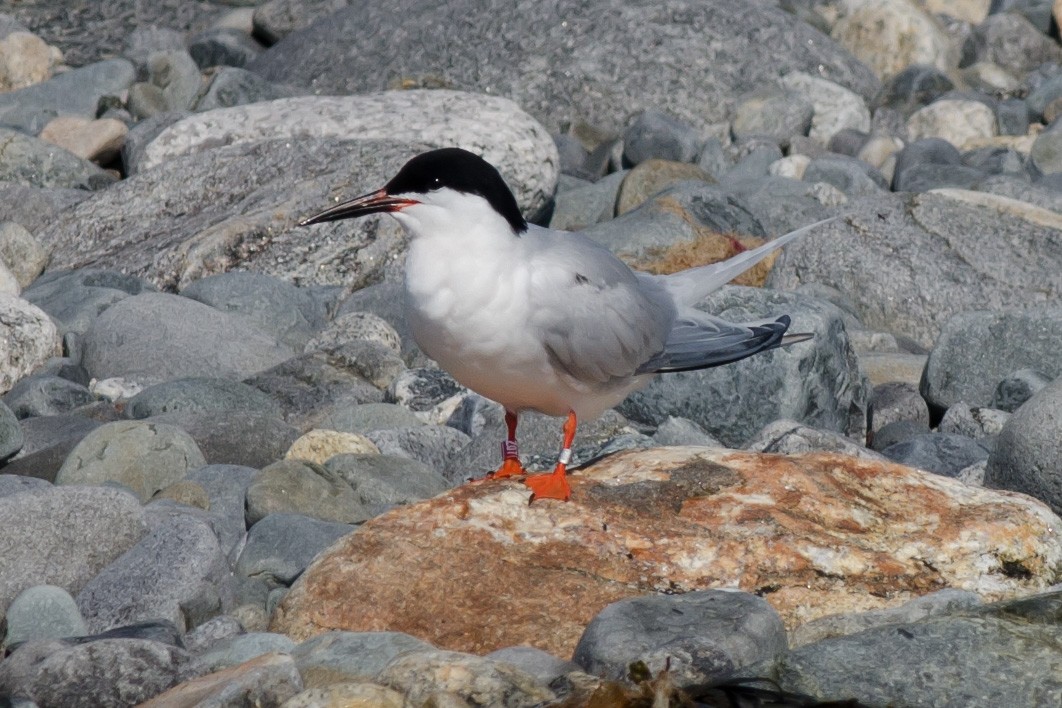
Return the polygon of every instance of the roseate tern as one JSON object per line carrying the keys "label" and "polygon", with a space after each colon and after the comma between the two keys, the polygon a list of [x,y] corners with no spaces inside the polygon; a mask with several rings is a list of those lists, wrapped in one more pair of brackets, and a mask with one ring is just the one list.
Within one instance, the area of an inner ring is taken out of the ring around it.
{"label": "roseate tern", "polygon": [[339,204],[299,222],[301,226],[383,212],[395,217],[411,238],[405,265],[406,317],[418,346],[460,383],[504,407],[508,435],[502,446],[503,462],[492,478],[526,474],[518,458],[516,431],[518,413],[531,410],[566,418],[562,448],[554,472],[527,476],[524,481],[536,498],[569,499],[570,490],[566,475],[578,418],[596,417],[648,382],[654,373],[694,370],[733,362],[766,350],[807,339],[810,335],[785,335],[791,319],[785,315],[769,321],[736,325],[694,308],[696,303],[767,256],[825,221],[814,223],[721,262],[661,276],[633,271],[606,248],[582,235],[527,224],[514,196],[497,170],[479,156],[460,148],[443,148],[415,156],[381,189]]}

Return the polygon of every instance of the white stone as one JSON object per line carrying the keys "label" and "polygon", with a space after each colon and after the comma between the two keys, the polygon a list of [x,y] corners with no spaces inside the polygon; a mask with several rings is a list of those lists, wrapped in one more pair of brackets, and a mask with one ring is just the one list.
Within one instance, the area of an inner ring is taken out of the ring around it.
{"label": "white stone", "polygon": [[9,294],[0,294],[0,393],[9,391],[16,382],[41,366],[50,358],[61,354],[61,340],[56,326],[46,313],[28,301]]}
{"label": "white stone", "polygon": [[360,434],[323,429],[313,429],[296,439],[285,454],[285,459],[298,459],[319,464],[323,464],[333,457],[340,454],[379,454],[380,450],[371,440]]}
{"label": "white stone", "polygon": [[39,241],[27,230],[16,222],[0,222],[0,259],[14,275],[20,288],[28,287],[41,273],[49,261],[49,253]]}
{"label": "white stone", "polygon": [[804,173],[811,161],[810,157],[805,155],[793,154],[776,161],[769,166],[768,171],[770,175],[777,176],[787,177],[799,180],[803,178]]}
{"label": "white stone", "polygon": [[946,140],[960,150],[965,150],[968,143],[994,136],[999,133],[994,112],[986,105],[978,101],[947,99],[934,102],[918,110],[908,120],[907,125],[909,137],[912,141],[924,138],[940,138]]}
{"label": "white stone", "polygon": [[861,96],[833,82],[802,72],[792,72],[784,77],[782,81],[784,87],[799,92],[813,104],[815,111],[809,136],[824,145],[828,144],[831,137],[845,127],[865,132],[869,131],[871,124],[870,112]]}
{"label": "white stone", "polygon": [[833,26],[831,36],[866,64],[883,80],[887,79],[914,64],[932,65],[945,72],[958,64],[958,52],[938,21],[910,0],[875,0],[861,3]]}
{"label": "white stone", "polygon": [[406,90],[347,96],[302,96],[207,111],[190,116],[166,128],[145,149],[138,169],[147,169],[169,159],[217,146],[278,139],[332,138],[385,139],[423,143],[441,147],[458,146],[473,151],[498,168],[514,192],[521,207],[528,212],[539,212],[553,196],[559,172],[559,157],[554,142],[546,129],[509,99],[449,90]]}
{"label": "white stone", "polygon": [[13,32],[0,40],[0,92],[10,91],[43,82],[52,76],[55,69],[62,61],[62,54],[60,50],[47,44],[35,35],[25,32]]}

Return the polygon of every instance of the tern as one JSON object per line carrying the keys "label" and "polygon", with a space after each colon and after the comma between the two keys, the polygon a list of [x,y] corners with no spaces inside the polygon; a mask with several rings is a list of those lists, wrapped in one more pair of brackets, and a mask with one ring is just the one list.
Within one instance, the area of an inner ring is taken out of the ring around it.
{"label": "tern", "polygon": [[502,465],[490,478],[526,475],[519,459],[516,432],[519,413],[529,410],[564,418],[563,443],[554,472],[526,476],[524,482],[532,491],[531,499],[569,499],[571,490],[566,476],[578,419],[598,417],[659,373],[693,370],[727,364],[770,349],[808,339],[810,335],[786,335],[790,317],[745,324],[731,323],[695,308],[696,303],[770,254],[830,219],[812,224],[721,262],[667,275],[655,275],[634,271],[605,247],[584,236],[528,224],[514,196],[496,168],[474,153],[458,148],[443,148],[413,156],[383,188],[331,207],[299,222],[301,226],[380,213],[395,217],[410,237],[404,274],[406,318],[419,347],[464,386],[504,406],[507,436],[502,445]]}

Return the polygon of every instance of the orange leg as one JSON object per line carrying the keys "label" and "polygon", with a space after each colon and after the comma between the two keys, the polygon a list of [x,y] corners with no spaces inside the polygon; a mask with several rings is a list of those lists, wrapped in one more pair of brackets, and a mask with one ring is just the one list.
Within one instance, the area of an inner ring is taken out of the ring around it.
{"label": "orange leg", "polygon": [[532,503],[537,499],[555,499],[566,501],[570,498],[571,492],[570,487],[566,479],[566,467],[571,457],[571,449],[576,432],[577,422],[575,411],[570,411],[563,427],[564,439],[563,447],[554,471],[550,473],[529,476],[523,481],[533,492],[528,503]]}
{"label": "orange leg", "polygon": [[502,444],[503,463],[500,468],[487,477],[491,479],[497,479],[526,474],[519,459],[516,433],[518,414],[506,409],[505,418],[507,430],[507,438]]}

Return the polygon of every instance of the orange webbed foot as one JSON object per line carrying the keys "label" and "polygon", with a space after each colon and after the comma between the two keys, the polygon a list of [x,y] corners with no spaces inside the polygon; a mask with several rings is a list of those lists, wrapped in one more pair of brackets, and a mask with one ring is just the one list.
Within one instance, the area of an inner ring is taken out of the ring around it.
{"label": "orange webbed foot", "polygon": [[518,458],[506,458],[497,470],[487,475],[486,479],[502,479],[510,477],[524,475],[526,472]]}
{"label": "orange webbed foot", "polygon": [[572,493],[566,477],[564,466],[559,466],[553,473],[530,475],[524,479],[524,484],[530,488],[533,492],[529,500],[529,504],[539,499],[555,499],[568,502]]}

